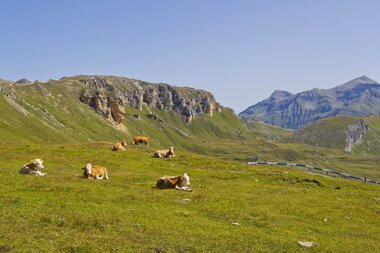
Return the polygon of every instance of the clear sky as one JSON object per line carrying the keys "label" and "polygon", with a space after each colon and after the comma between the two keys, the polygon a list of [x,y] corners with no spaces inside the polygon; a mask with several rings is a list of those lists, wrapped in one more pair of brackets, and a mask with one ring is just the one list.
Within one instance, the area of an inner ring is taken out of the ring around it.
{"label": "clear sky", "polygon": [[215,0],[7,0],[0,0],[0,78],[11,80],[26,78],[30,80],[45,80],[80,74],[99,74],[124,76],[154,82],[165,82],[173,85],[194,87],[211,91],[219,102],[234,109],[236,113],[266,98],[276,89],[286,90],[294,93],[313,88],[331,88],[364,74],[380,83],[380,0],[374,0]]}

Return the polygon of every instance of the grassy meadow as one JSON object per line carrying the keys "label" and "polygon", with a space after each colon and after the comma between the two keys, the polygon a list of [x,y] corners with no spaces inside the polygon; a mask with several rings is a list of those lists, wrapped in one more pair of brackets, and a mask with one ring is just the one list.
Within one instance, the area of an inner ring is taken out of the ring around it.
{"label": "grassy meadow", "polygon": [[[378,185],[366,184],[354,181],[306,174],[286,167],[245,165],[239,161],[179,151],[175,159],[157,159],[150,157],[155,148],[130,148],[125,152],[113,152],[109,149],[113,144],[106,142],[75,144],[52,144],[0,145],[0,245],[0,252],[239,252],[379,252],[380,228],[380,189]],[[151,189],[161,175],[176,175],[185,172],[190,175],[192,192]],[[111,180],[89,180],[81,178],[82,168],[87,162],[107,166]],[[38,157],[44,157],[46,177],[21,175],[17,172],[23,163]],[[302,248],[297,241],[310,241],[318,243],[311,248]]]}

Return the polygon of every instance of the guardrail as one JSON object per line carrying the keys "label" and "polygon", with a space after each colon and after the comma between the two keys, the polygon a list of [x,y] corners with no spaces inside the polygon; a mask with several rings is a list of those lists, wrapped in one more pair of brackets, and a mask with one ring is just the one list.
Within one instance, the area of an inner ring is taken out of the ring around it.
{"label": "guardrail", "polygon": [[367,178],[368,177],[361,177],[348,174],[331,170],[313,166],[302,164],[295,163],[279,162],[248,162],[245,164],[260,165],[276,165],[289,166],[293,167],[293,166],[309,168],[307,169],[312,170],[316,170],[326,172],[327,176],[329,173],[334,174],[340,176],[346,179],[351,179],[360,180],[366,183],[380,184],[380,182],[375,181]]}

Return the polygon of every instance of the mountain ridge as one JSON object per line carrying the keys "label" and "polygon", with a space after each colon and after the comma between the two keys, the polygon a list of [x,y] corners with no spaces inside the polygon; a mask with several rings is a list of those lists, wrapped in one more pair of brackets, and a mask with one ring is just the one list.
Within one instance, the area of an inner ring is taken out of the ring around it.
{"label": "mountain ridge", "polygon": [[362,116],[380,113],[380,84],[366,76],[362,76],[345,83],[329,89],[319,89],[315,88],[294,94],[284,91],[274,91],[270,97],[256,104],[249,107],[238,115],[245,116],[253,117],[270,124],[290,129],[298,129],[309,123],[319,119],[333,116],[342,115]]}

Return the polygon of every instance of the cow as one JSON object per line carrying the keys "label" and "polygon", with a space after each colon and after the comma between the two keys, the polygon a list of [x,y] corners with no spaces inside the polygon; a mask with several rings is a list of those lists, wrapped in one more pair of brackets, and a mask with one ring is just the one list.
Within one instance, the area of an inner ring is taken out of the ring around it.
{"label": "cow", "polygon": [[123,140],[120,142],[115,143],[112,149],[112,151],[124,151],[127,149],[125,148],[127,145],[127,143]]}
{"label": "cow", "polygon": [[160,189],[174,189],[191,192],[193,190],[189,189],[190,183],[190,178],[187,173],[182,174],[184,175],[174,176],[164,176],[158,179],[158,180],[155,187],[151,187],[153,188]]}
{"label": "cow", "polygon": [[109,179],[107,169],[104,167],[96,165],[93,166],[89,163],[88,162],[84,168],[82,168],[84,171],[84,177],[88,179]]}
{"label": "cow", "polygon": [[153,157],[158,158],[173,158],[175,157],[175,153],[174,152],[175,148],[173,147],[169,147],[169,148],[164,150],[160,150],[156,151],[153,155]]}
{"label": "cow", "polygon": [[145,143],[147,149],[149,145],[149,138],[145,136],[135,136],[132,141],[131,144],[133,145],[137,145],[141,143]]}
{"label": "cow", "polygon": [[40,176],[44,176],[47,174],[45,173],[39,172],[41,171],[39,170],[44,168],[42,159],[35,159],[28,163],[23,165],[19,172],[20,174],[24,174]]}

